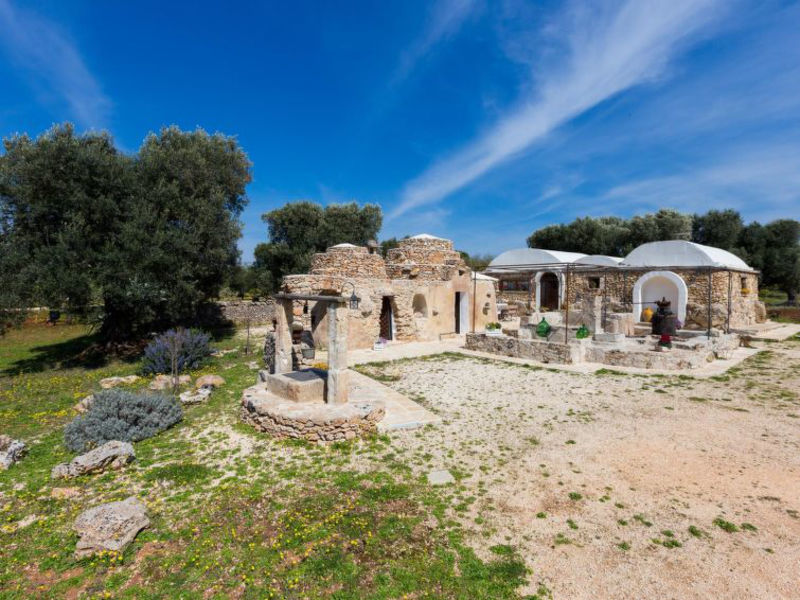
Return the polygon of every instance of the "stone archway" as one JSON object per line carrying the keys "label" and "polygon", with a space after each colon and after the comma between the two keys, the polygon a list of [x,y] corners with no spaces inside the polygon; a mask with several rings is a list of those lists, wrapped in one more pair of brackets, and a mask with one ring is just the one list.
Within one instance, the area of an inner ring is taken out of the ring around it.
{"label": "stone archway", "polygon": [[664,297],[671,301],[671,310],[676,314],[679,321],[684,325],[686,318],[686,310],[688,299],[688,289],[684,280],[674,272],[668,271],[653,271],[645,274],[636,281],[633,290],[633,309],[635,317],[639,319],[642,311],[647,307],[656,310],[655,301]]}
{"label": "stone archway", "polygon": [[563,303],[564,281],[563,272],[541,271],[535,275],[534,282],[536,292],[535,303],[535,308],[537,312],[541,310],[559,310]]}

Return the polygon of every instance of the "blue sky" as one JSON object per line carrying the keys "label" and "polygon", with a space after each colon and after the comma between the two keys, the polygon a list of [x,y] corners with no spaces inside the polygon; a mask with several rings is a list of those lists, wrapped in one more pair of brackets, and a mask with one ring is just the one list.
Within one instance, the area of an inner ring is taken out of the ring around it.
{"label": "blue sky", "polygon": [[734,207],[747,219],[800,218],[800,10],[798,2],[718,0],[649,0],[566,2],[443,0],[428,2],[128,2],[0,0],[0,134],[40,133],[56,122],[71,120],[81,129],[109,129],[121,149],[134,151],[147,133],[169,124],[236,135],[254,164],[242,242],[243,260],[250,261],[253,247],[267,236],[260,214],[291,200],[378,202],[386,215],[382,237],[428,232],[453,239],[461,250],[495,253],[521,245],[535,228],[585,215],[630,215],[665,207],[689,211]]}

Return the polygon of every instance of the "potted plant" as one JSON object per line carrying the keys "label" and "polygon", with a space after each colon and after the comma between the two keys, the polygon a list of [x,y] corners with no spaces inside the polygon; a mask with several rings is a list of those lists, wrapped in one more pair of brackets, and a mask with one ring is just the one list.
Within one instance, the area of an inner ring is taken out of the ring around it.
{"label": "potted plant", "polygon": [[500,323],[496,322],[488,322],[485,327],[485,331],[487,335],[491,335],[498,336],[502,334],[502,327]]}

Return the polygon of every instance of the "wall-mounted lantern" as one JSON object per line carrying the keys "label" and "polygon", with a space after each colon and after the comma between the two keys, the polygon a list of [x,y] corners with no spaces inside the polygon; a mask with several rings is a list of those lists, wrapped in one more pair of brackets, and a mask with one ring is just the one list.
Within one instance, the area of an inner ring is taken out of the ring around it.
{"label": "wall-mounted lantern", "polygon": [[352,287],[352,293],[349,298],[349,308],[353,310],[357,310],[359,308],[360,298],[356,295],[355,291],[355,287],[353,283],[348,281],[343,284],[342,294],[344,297],[344,286],[349,285]]}

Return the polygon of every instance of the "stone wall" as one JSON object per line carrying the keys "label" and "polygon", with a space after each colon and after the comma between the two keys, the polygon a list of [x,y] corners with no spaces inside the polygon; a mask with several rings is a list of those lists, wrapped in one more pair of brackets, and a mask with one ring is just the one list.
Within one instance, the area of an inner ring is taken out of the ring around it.
{"label": "stone wall", "polygon": [[279,439],[302,439],[312,442],[328,442],[348,440],[373,434],[377,431],[377,424],[385,417],[385,407],[381,401],[369,402],[350,402],[337,405],[282,402],[264,396],[260,388],[248,388],[243,395],[240,417],[246,423]]}
{"label": "stone wall", "polygon": [[451,279],[456,273],[462,274],[468,270],[460,254],[454,250],[452,241],[438,238],[408,238],[400,241],[398,247],[389,250],[386,262],[387,273],[391,279],[402,279],[435,280],[443,281]]}
{"label": "stone wall", "polygon": [[567,344],[551,342],[537,339],[525,339],[503,335],[498,336],[481,333],[469,333],[466,337],[466,349],[513,357],[530,359],[545,363],[570,364],[582,362],[582,346],[580,342]]}
{"label": "stone wall", "polygon": [[224,318],[238,324],[244,324],[249,320],[251,325],[262,324],[270,324],[274,318],[274,301],[270,299],[262,302],[244,301],[223,301],[218,303]]}
{"label": "stone wall", "polygon": [[627,340],[622,344],[595,342],[591,340],[570,340],[569,344],[564,344],[557,332],[554,341],[520,338],[504,335],[498,336],[475,333],[467,335],[466,349],[513,357],[529,359],[544,363],[569,364],[592,362],[615,366],[674,370],[698,368],[717,358],[727,359],[740,343],[739,336],[723,334],[712,336],[710,340],[704,336],[675,341],[670,352],[655,352],[658,337],[648,336],[634,340]]}
{"label": "stone wall", "polygon": [[[732,271],[716,271],[711,273],[712,327],[723,328],[727,323],[729,289],[731,309],[730,325],[734,328],[750,326],[765,319],[765,312],[758,298],[758,274]],[[660,269],[579,271],[571,273],[568,297],[572,306],[588,295],[600,293],[604,297],[608,309],[618,312],[622,310],[637,310],[631,304],[633,291],[636,281],[645,274]],[[699,269],[670,269],[686,282],[688,294],[686,328],[703,329],[707,327],[709,280],[709,272]],[[593,290],[593,280],[600,278],[600,290]]]}
{"label": "stone wall", "polygon": [[387,279],[386,266],[383,258],[378,254],[369,254],[367,247],[349,246],[335,246],[330,248],[324,253],[317,253],[312,258],[310,273],[321,275],[336,275],[341,277]]}

